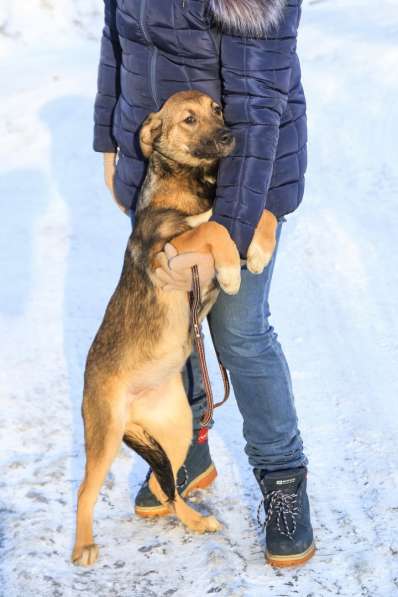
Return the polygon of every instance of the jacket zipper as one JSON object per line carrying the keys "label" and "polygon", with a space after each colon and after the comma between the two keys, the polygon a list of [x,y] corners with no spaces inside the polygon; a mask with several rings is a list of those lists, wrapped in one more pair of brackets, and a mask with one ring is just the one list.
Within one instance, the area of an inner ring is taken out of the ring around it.
{"label": "jacket zipper", "polygon": [[146,0],[141,0],[140,19],[140,24],[141,30],[146,41],[151,46],[152,52],[150,64],[150,70],[149,74],[151,91],[154,102],[157,109],[161,108],[160,107],[159,98],[158,98],[156,82],[156,66],[158,51],[156,47],[153,43],[147,30],[145,22],[145,18]]}

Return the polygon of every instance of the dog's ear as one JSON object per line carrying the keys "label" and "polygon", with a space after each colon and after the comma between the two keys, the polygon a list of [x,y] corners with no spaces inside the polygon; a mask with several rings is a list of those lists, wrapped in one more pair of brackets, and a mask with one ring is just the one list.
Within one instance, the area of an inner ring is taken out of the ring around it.
{"label": "dog's ear", "polygon": [[160,136],[162,128],[162,120],[158,112],[156,113],[151,113],[146,119],[143,124],[141,128],[140,135],[140,145],[143,155],[148,159],[153,151],[153,145],[156,139]]}

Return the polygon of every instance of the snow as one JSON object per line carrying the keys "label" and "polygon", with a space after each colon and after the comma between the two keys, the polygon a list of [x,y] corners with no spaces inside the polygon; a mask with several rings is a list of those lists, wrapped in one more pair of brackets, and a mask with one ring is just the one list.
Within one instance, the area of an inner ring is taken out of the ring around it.
{"label": "snow", "polygon": [[[255,523],[259,493],[244,454],[240,417],[233,398],[216,415],[216,424],[211,433],[211,448],[220,474],[212,489],[195,495],[195,507],[214,513],[223,523],[223,531],[213,536],[192,536],[172,517],[149,522],[134,517],[132,501],[147,469],[139,457],[123,448],[102,491],[96,510],[96,535],[101,548],[100,561],[91,569],[76,569],[68,562],[73,541],[76,492],[84,466],[80,407],[84,358],[119,274],[130,223],[114,206],[103,184],[100,158],[91,151],[92,111],[101,24],[101,4],[91,0],[0,1],[0,54],[2,69],[0,134],[1,140],[0,326],[2,465],[0,480],[0,594],[6,597],[55,596],[199,596],[215,593],[228,597],[287,596],[322,597],[331,595],[383,597],[398,595],[398,487],[397,426],[398,416],[397,323],[398,255],[396,249],[398,176],[397,171],[398,13],[395,0],[381,0],[377,5],[369,0],[308,0],[305,4],[299,46],[309,107],[310,149],[306,196],[303,206],[286,223],[272,293],[273,317],[291,366],[301,427],[310,464],[309,487],[318,553],[304,568],[278,571],[264,564],[262,534]],[[219,395],[222,388],[212,361],[214,383]]]}

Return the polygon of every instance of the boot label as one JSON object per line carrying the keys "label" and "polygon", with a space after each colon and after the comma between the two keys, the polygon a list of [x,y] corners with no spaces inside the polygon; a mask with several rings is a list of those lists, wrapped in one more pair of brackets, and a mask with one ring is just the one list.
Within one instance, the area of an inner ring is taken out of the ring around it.
{"label": "boot label", "polygon": [[197,444],[203,444],[207,442],[208,438],[208,428],[206,427],[202,427],[204,428],[201,428],[198,434]]}

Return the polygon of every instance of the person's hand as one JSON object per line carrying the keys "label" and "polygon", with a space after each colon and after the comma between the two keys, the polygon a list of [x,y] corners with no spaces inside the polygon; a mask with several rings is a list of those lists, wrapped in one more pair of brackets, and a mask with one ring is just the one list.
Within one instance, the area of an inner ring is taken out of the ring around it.
{"label": "person's hand", "polygon": [[175,248],[170,244],[166,244],[163,252],[157,254],[158,267],[155,271],[156,281],[159,287],[166,291],[179,290],[190,291],[192,288],[192,275],[191,268],[194,264],[198,266],[199,279],[201,288],[206,287],[211,281],[215,275],[214,261],[211,253],[193,252],[178,254]]}
{"label": "person's hand", "polygon": [[104,153],[103,155],[104,175],[105,183],[107,187],[111,193],[114,200],[118,207],[127,215],[128,209],[120,202],[116,196],[114,188],[114,180],[116,164],[116,153]]}

